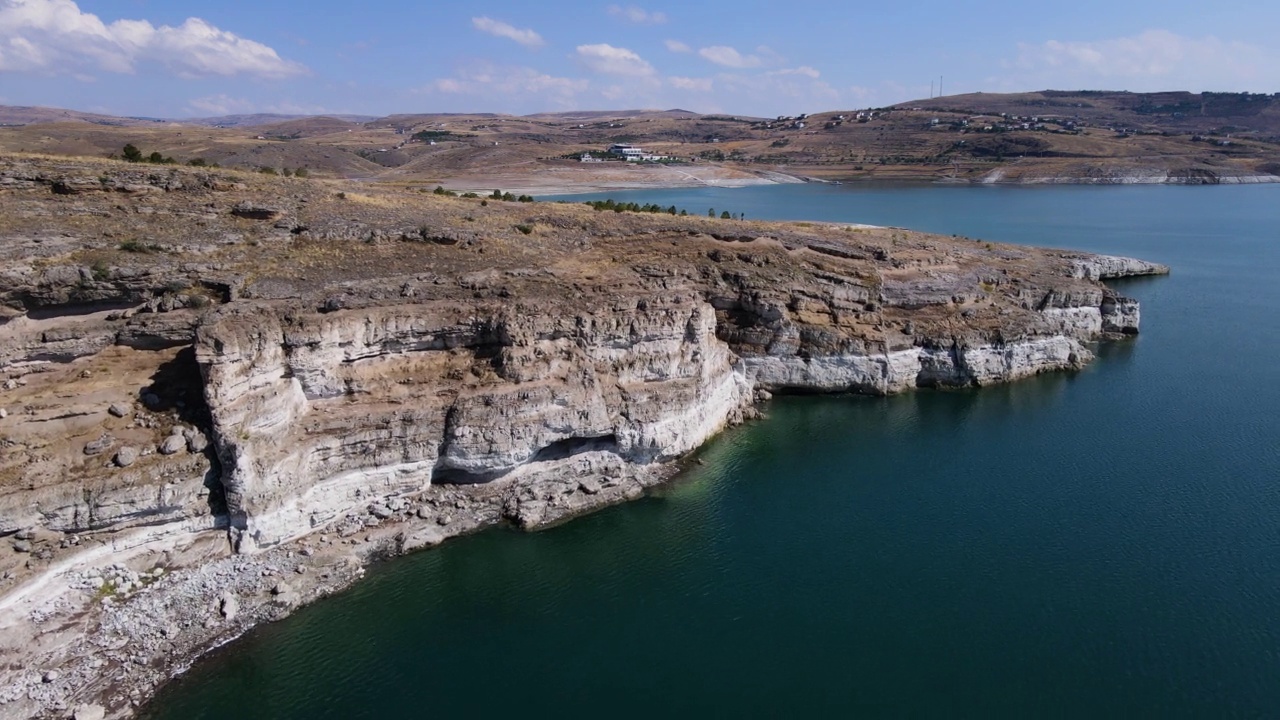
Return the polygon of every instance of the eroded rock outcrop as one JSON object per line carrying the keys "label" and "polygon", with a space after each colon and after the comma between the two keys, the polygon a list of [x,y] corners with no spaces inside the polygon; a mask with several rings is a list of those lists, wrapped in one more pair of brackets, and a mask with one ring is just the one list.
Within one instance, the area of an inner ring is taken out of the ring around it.
{"label": "eroded rock outcrop", "polygon": [[[67,677],[94,678],[92,701],[119,684],[151,688],[184,659],[357,574],[338,568],[303,589],[271,593],[280,582],[235,573],[277,573],[301,537],[353,542],[389,525],[359,557],[406,551],[504,521],[532,530],[638,494],[676,473],[679,459],[727,426],[752,416],[757,400],[776,390],[888,394],[920,388],[984,385],[1084,365],[1095,340],[1137,333],[1139,305],[1102,285],[1100,279],[1168,271],[1141,261],[930,236],[900,229],[732,221],[436,197],[363,187],[336,192],[326,185],[172,170],[140,192],[119,192],[141,178],[120,164],[0,159],[0,198],[17,210],[0,217],[0,236],[14,254],[0,278],[0,534],[24,534],[0,576],[0,626],[14,628],[94,603],[93,569],[128,562],[143,566],[219,568],[221,581],[164,578],[172,596],[146,606],[182,628],[162,643],[147,635],[148,673],[116,676],[86,665]],[[27,693],[24,710],[58,701],[49,683],[0,674]],[[129,636],[144,616],[124,609],[104,626]],[[242,210],[268,207],[290,221],[272,224]],[[0,652],[20,669],[21,633]],[[56,178],[100,177],[99,185]],[[0,692],[0,707],[20,696]]]}
{"label": "eroded rock outcrop", "polygon": [[1114,279],[1126,277],[1168,274],[1169,267],[1133,258],[1101,255],[1090,255],[1075,259],[1072,266],[1074,277],[1098,280]]}
{"label": "eroded rock outcrop", "polygon": [[[662,475],[670,462],[748,413],[756,389],[888,394],[921,387],[984,385],[1055,370],[1079,368],[1093,358],[1085,344],[1108,335],[1137,332],[1137,304],[1074,274],[1076,259],[1053,263],[1051,277],[1017,279],[1020,287],[1008,297],[977,275],[1007,278],[1000,268],[960,273],[955,266],[930,269],[927,281],[899,272],[897,298],[839,265],[864,265],[875,253],[823,261],[788,285],[775,282],[775,269],[794,274],[797,249],[763,243],[767,253],[715,260],[694,272],[655,272],[649,267],[620,268],[623,279],[586,292],[589,301],[565,304],[562,277],[518,276],[521,294],[511,298],[514,277],[495,274],[465,282],[471,290],[502,286],[500,300],[432,301],[304,310],[291,303],[261,303],[227,307],[206,317],[197,342],[234,532],[242,551],[286,541],[325,526],[375,498],[420,493],[433,484],[527,483],[572,458],[624,479]],[[1099,267],[1136,269],[1136,261],[1098,258]],[[544,513],[550,522],[573,511],[567,506]]]}
{"label": "eroded rock outcrop", "polygon": [[640,303],[628,302],[572,314],[551,313],[535,306],[484,303],[465,309],[449,304],[411,305],[293,316],[286,327],[268,312],[224,312],[200,329],[199,349],[211,405],[233,526],[246,532],[241,548],[284,541],[332,521],[369,497],[419,492],[433,482],[468,483],[501,481],[519,468],[527,474],[574,456],[625,461],[618,468],[667,462],[694,448],[741,415],[751,401],[751,389],[733,353],[715,337],[715,311],[690,289]]}
{"label": "eroded rock outcrop", "polygon": [[[84,446],[111,430],[121,441],[89,455],[38,454],[41,413],[0,420],[29,432],[31,453],[10,453],[12,479],[0,493],[7,525],[95,532],[210,516],[229,525],[241,551],[277,544],[326,526],[378,498],[414,495],[436,484],[527,483],[571,462],[593,482],[653,480],[722,427],[748,416],[757,389],[885,394],[916,388],[991,384],[1085,364],[1093,339],[1137,332],[1138,304],[1103,287],[1099,279],[1168,271],[1143,261],[932,237],[897,229],[732,222],[427,198],[323,192],[318,186],[177,171],[146,175],[108,163],[95,171],[69,162],[11,161],[0,166],[7,198],[21,202],[5,231],[18,255],[0,278],[0,300],[6,309],[0,365],[54,393],[77,373],[32,374],[74,363],[135,372],[122,387],[92,395],[92,406],[56,421]],[[109,191],[146,181],[157,193],[132,193],[126,207]],[[91,215],[102,237],[78,237],[55,227],[78,228]],[[161,400],[156,392],[183,385],[200,396]],[[294,218],[283,227],[261,222],[266,213]],[[520,514],[552,521],[570,509]],[[218,262],[191,262],[219,246]],[[137,417],[111,410],[137,404]],[[466,242],[423,242],[446,235]]]}

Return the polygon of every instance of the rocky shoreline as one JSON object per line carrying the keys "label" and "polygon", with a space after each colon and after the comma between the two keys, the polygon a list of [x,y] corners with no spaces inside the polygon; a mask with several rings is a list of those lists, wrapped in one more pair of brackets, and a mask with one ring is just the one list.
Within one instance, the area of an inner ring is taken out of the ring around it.
{"label": "rocky shoreline", "polygon": [[[1004,169],[999,169],[980,177],[964,179],[939,178],[936,172],[915,176],[899,174],[891,177],[843,177],[837,182],[850,185],[881,184],[1036,186],[1041,185],[1248,185],[1280,183],[1280,175],[1182,175],[1164,170],[1141,173],[1119,173],[1094,176],[1077,175],[1049,176],[1034,175],[1009,177]],[[835,180],[804,175],[788,175],[779,171],[752,171],[761,177],[754,179],[735,179],[722,181],[680,180],[569,183],[565,177],[548,184],[532,181],[531,177],[506,176],[476,180],[468,177],[460,187],[482,193],[494,186],[502,186],[517,194],[527,193],[542,197],[553,196],[592,195],[628,191],[697,188],[737,188],[773,185],[815,183],[832,184]]]}
{"label": "rocky shoreline", "polygon": [[893,228],[752,222],[594,211],[589,208],[436,197],[394,189],[182,169],[152,170],[103,161],[18,158],[0,158],[0,199],[15,210],[0,222],[0,238],[15,257],[0,272],[0,435],[8,451],[0,467],[0,529],[8,564],[0,568],[0,717],[125,717],[204,653],[358,580],[367,564],[505,522],[531,531],[638,496],[677,473],[688,454],[728,426],[749,420],[772,392],[811,391],[883,395],[923,388],[982,386],[1082,366],[1092,359],[1088,344],[1138,332],[1139,305],[1102,285],[1106,278],[1169,272],[1164,266],[1137,260],[945,238]]}
{"label": "rocky shoreline", "polygon": [[1119,169],[1100,169],[1093,173],[1081,175],[1041,175],[1032,171],[1024,175],[1002,168],[990,172],[968,183],[985,185],[1233,185],[1268,184],[1280,182],[1280,176],[1272,174],[1239,175],[1221,174],[1205,171],[1181,171],[1165,168],[1137,169],[1126,171]]}
{"label": "rocky shoreline", "polygon": [[[138,574],[120,563],[68,574],[68,590],[95,591],[99,603],[80,609],[75,628],[50,628],[66,610],[57,603],[33,619],[34,624],[59,639],[56,650],[31,659],[38,663],[8,674],[7,683],[0,695],[0,717],[93,717],[93,707],[100,707],[108,717],[129,717],[147,702],[161,685],[186,671],[195,661],[261,624],[281,620],[296,609],[347,588],[362,577],[368,564],[437,544],[445,540],[495,526],[507,519],[513,505],[534,506],[534,497],[549,496],[553,501],[514,517],[528,529],[541,528],[602,507],[636,498],[671,475],[669,470],[610,485],[588,475],[574,484],[434,487],[416,497],[400,497],[348,515],[325,531],[257,554],[231,554],[188,565],[180,561],[170,570]],[[225,533],[212,532],[190,543],[226,543]]]}
{"label": "rocky shoreline", "polygon": [[[64,573],[65,592],[35,608],[6,606],[7,613],[21,608],[52,650],[36,654],[22,670],[5,672],[7,685],[0,695],[0,717],[129,717],[146,704],[163,684],[182,674],[204,655],[233,641],[260,624],[281,620],[297,609],[341,591],[360,580],[369,564],[440,544],[446,540],[508,523],[529,531],[543,529],[592,511],[638,498],[679,473],[680,461],[633,471],[620,467],[604,468],[598,458],[580,457],[531,474],[478,485],[435,485],[418,494],[385,498],[346,514],[317,531],[253,554],[211,552],[209,548],[228,545],[226,529],[195,532],[176,545],[166,541],[141,553],[154,568],[141,572],[130,570],[139,554],[76,563],[84,569]],[[1029,357],[1040,348],[1014,351],[1025,362],[1008,381],[1042,372],[1080,367],[1090,356],[1078,357],[1079,346],[1062,338],[1060,348]],[[868,365],[900,366],[893,358],[850,358],[822,379],[807,378],[813,390],[841,392],[863,375]],[[755,405],[732,418],[736,423],[759,416]],[[66,597],[77,592],[96,601],[78,605]],[[752,396],[757,404],[767,402],[771,393],[762,389]],[[774,384],[798,388],[800,384],[790,380]]]}

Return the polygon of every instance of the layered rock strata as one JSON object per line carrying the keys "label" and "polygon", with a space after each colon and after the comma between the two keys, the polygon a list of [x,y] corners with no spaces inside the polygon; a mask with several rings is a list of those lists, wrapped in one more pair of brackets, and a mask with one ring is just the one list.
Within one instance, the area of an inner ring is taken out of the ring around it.
{"label": "layered rock strata", "polygon": [[[277,591],[236,572],[271,572],[301,543],[318,543],[344,568],[333,539],[372,538],[352,558],[400,552],[504,521],[532,529],[638,495],[678,470],[678,460],[725,427],[752,416],[757,401],[778,390],[890,394],[917,388],[978,386],[1085,365],[1092,341],[1137,333],[1139,305],[1100,284],[1104,278],[1168,272],[1143,261],[930,236],[894,228],[747,222],[432,197],[416,193],[183,170],[145,171],[117,163],[0,158],[0,239],[12,254],[0,274],[0,533],[8,544],[0,587],[0,623],[13,639],[0,647],[11,668],[32,668],[30,638],[41,637],[52,617],[80,635],[39,657],[72,664],[67,648],[111,647],[146,592],[166,593],[156,609],[175,629],[167,644],[146,640],[138,657],[150,673],[124,673],[120,665],[76,666],[75,682],[34,684],[26,669],[0,672],[1,683],[25,690],[0,695],[0,714],[55,712],[58,701],[102,699],[119,712],[201,651],[297,603],[298,587]],[[330,580],[303,583],[314,596],[356,576],[334,569]],[[133,567],[125,592],[106,578],[119,564]],[[106,593],[107,609],[83,613]]]}
{"label": "layered rock strata", "polygon": [[467,308],[445,303],[293,315],[288,323],[268,312],[222,312],[200,328],[198,350],[206,382],[230,515],[240,549],[274,544],[311,532],[375,498],[420,492],[434,482],[469,484],[553,472],[571,457],[599,467],[599,474],[628,476],[676,459],[741,417],[753,398],[737,357],[715,337],[715,311],[689,289],[641,301],[621,300],[590,312],[564,315],[531,305],[482,303]]}

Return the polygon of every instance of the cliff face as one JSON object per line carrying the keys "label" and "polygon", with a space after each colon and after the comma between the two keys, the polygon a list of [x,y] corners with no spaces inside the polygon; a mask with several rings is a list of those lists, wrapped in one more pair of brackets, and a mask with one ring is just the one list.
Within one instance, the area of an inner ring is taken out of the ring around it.
{"label": "cliff face", "polygon": [[[0,159],[0,238],[12,252],[0,274],[0,532],[12,549],[0,567],[0,666],[26,668],[39,622],[63,616],[65,629],[97,622],[100,593],[126,600],[156,578],[141,569],[201,569],[172,583],[172,600],[144,605],[182,628],[160,643],[132,600],[103,616],[156,659],[144,676],[84,665],[66,680],[46,684],[17,670],[0,672],[0,708],[54,707],[68,693],[104,693],[108,683],[150,688],[187,658],[300,601],[280,601],[261,580],[291,558],[296,539],[367,537],[382,525],[401,526],[377,552],[399,552],[503,521],[534,529],[641,493],[675,473],[679,459],[725,427],[749,417],[771,390],[890,394],[918,388],[984,385],[1083,365],[1090,360],[1089,342],[1138,332],[1139,305],[1103,286],[1103,278],[1168,271],[1143,261],[937,237],[899,229],[751,222],[594,211],[584,207],[505,203],[181,170],[139,170],[119,163]],[[117,640],[85,631],[53,663],[106,652],[133,668]],[[355,577],[343,564],[312,591]]]}
{"label": "cliff face", "polygon": [[1084,365],[1092,340],[1137,332],[1138,306],[1099,284],[1103,278],[1165,271],[1142,261],[933,237],[898,229],[742,222],[434,198],[400,192],[346,194],[321,185],[112,164],[11,160],[0,162],[9,214],[2,229],[15,256],[0,272],[0,365],[7,374],[5,405],[11,450],[0,465],[0,533],[36,529],[79,537],[133,531],[136,545],[178,531],[229,526],[234,546],[244,552],[284,542],[330,525],[358,523],[368,508],[439,485],[491,485],[509,496],[502,513],[521,525],[534,526],[630,495],[670,474],[675,460],[750,413],[758,392],[787,390],[887,394],[915,388],[983,385]]}
{"label": "cliff face", "polygon": [[[572,311],[526,306],[423,304],[292,315],[287,322],[269,312],[228,310],[210,316],[200,328],[197,345],[233,530],[243,551],[296,538],[388,497],[419,493],[432,484],[519,483],[554,475],[568,460],[585,463],[607,484],[664,477],[666,465],[748,413],[759,389],[889,394],[919,387],[983,385],[1084,365],[1093,356],[1082,344],[1110,332],[1136,332],[1136,317],[1103,312],[1103,293],[1097,293],[1098,306],[1045,309],[1042,334],[1001,342],[953,339],[949,344],[841,348],[831,337],[780,343],[776,338],[805,335],[788,313],[772,319],[736,316],[749,327],[721,324],[711,303],[688,289]],[[721,338],[768,330],[772,353],[752,353]],[[1134,304],[1108,296],[1104,302]]]}
{"label": "cliff face", "polygon": [[[196,339],[233,534],[241,552],[276,544],[362,514],[367,506],[443,484],[492,484],[517,497],[521,488],[550,482],[557,487],[530,507],[509,502],[505,514],[523,526],[538,526],[607,500],[579,497],[596,486],[637,488],[669,476],[674,460],[749,413],[760,389],[889,394],[915,388],[984,385],[1085,365],[1093,356],[1084,344],[1102,337],[1137,332],[1137,304],[1098,285],[1070,280],[1161,270],[1135,260],[1090,256],[1061,265],[1061,287],[1024,289],[1038,304],[1019,308],[1016,324],[986,326],[1015,309],[975,302],[968,315],[935,311],[952,307],[965,277],[935,272],[927,281],[905,280],[894,296],[854,275],[823,271],[820,284],[789,286],[772,283],[772,274],[709,266],[695,275],[631,275],[627,281],[591,289],[575,303],[554,300],[563,280],[521,278],[520,299],[383,303],[324,312],[271,303],[232,305],[205,317]],[[937,334],[937,321],[946,319],[951,335]],[[758,269],[761,257],[733,260]],[[491,278],[486,288],[515,278]]]}
{"label": "cliff face", "polygon": [[[315,184],[98,163],[5,160],[0,167],[8,213],[1,229],[14,256],[0,272],[0,366],[6,374],[1,422],[11,445],[0,468],[0,533],[34,529],[80,536],[134,529],[143,539],[173,528],[228,527],[242,552],[280,543],[336,522],[355,522],[370,505],[439,485],[491,484],[511,494],[507,517],[534,526],[631,493],[670,474],[674,460],[749,413],[759,391],[791,390],[885,394],[921,387],[983,385],[1082,365],[1091,359],[1086,342],[1138,331],[1138,306],[1099,284],[1105,278],[1165,271],[1142,261],[933,237],[898,229],[742,222],[436,198],[406,193],[352,194]],[[524,497],[515,489],[572,476],[588,480],[562,488],[565,499]]]}
{"label": "cliff face", "polygon": [[611,305],[565,314],[527,306],[427,304],[296,315],[286,324],[267,312],[223,312],[201,327],[198,343],[233,525],[240,533],[241,550],[302,535],[378,498],[420,492],[432,483],[490,483],[550,473],[572,459],[627,478],[642,475],[694,448],[742,414],[752,400],[749,384],[736,366],[737,358],[715,336],[715,312],[691,290],[650,298],[614,300]]}

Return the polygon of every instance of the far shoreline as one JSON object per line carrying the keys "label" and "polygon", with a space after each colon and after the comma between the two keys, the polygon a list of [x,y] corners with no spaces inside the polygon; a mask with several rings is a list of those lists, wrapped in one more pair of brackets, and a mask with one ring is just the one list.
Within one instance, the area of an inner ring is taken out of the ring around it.
{"label": "far shoreline", "polygon": [[541,201],[551,197],[602,195],[612,192],[635,192],[710,189],[734,190],[753,187],[792,185],[828,185],[864,188],[875,187],[910,188],[967,187],[1027,187],[1096,186],[1111,187],[1153,186],[1157,185],[1190,187],[1201,186],[1232,186],[1280,184],[1280,176],[1266,175],[1225,177],[1214,183],[1185,178],[1141,179],[1058,177],[990,181],[913,178],[895,178],[863,177],[840,180],[832,180],[796,175],[794,182],[780,182],[763,178],[757,181],[735,180],[722,182],[624,183],[587,183],[567,185],[502,185],[500,178],[490,183],[472,183],[449,188],[458,192],[475,192],[485,196],[498,186],[505,192],[530,195]]}

